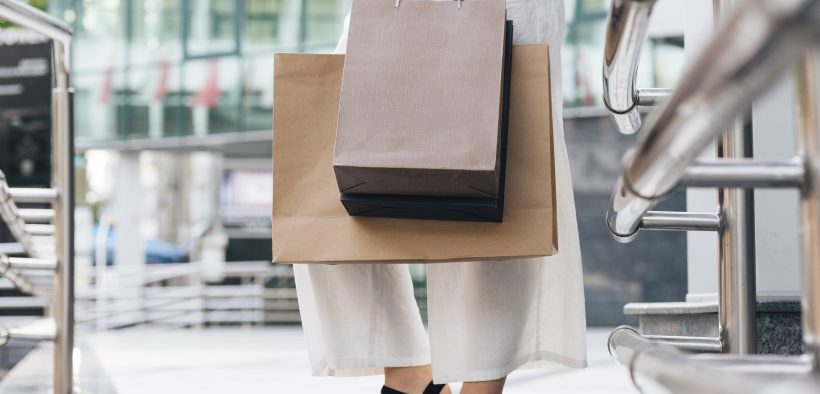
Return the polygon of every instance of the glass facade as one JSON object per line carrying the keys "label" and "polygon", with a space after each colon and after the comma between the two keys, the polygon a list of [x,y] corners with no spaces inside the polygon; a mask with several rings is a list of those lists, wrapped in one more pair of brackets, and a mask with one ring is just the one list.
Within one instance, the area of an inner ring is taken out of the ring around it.
{"label": "glass facade", "polygon": [[273,51],[318,52],[333,50],[351,0],[50,0],[47,5],[50,12],[71,24],[75,31],[74,74],[76,131],[80,141],[86,142],[143,138],[155,138],[270,129],[272,105],[272,55]]}
{"label": "glass facade", "polygon": [[[334,47],[351,0],[49,0],[49,11],[72,24],[76,33],[75,63],[76,121],[78,138],[83,142],[196,135],[231,132],[267,130],[271,127],[272,95],[272,51],[308,52],[330,52]],[[608,0],[566,0],[567,32],[563,58],[564,100],[567,107],[600,107],[602,92],[600,73]],[[681,37],[652,38],[645,47],[639,78],[641,87],[672,87],[677,81],[683,58]]]}

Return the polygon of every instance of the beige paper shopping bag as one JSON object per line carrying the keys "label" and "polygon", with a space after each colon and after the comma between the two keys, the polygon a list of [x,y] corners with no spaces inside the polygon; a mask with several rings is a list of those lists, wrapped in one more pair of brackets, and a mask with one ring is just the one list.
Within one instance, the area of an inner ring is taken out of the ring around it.
{"label": "beige paper shopping bag", "polygon": [[334,163],[339,190],[346,193],[459,197],[498,197],[500,156],[499,138],[506,29],[506,0],[468,0],[461,3],[426,0],[404,0],[397,9],[393,0],[353,0],[338,119]]}
{"label": "beige paper shopping bag", "polygon": [[513,56],[506,186],[505,219],[503,223],[430,221],[422,220],[356,217],[349,216],[339,201],[333,165],[336,110],[338,106],[344,55],[276,54],[274,62],[274,188],[272,222],[273,259],[279,263],[382,263],[493,260],[552,255],[557,245],[548,47],[544,45],[514,46]]}

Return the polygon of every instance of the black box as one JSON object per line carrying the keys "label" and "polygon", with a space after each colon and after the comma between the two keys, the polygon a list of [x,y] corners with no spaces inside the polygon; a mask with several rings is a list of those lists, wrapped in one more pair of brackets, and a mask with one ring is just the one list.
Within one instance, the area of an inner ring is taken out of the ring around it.
{"label": "black box", "polygon": [[352,216],[439,220],[502,222],[503,218],[507,148],[507,140],[509,124],[509,110],[512,52],[512,38],[513,26],[512,22],[508,21],[505,41],[504,78],[502,111],[500,135],[501,153],[499,187],[499,198],[426,197],[422,196],[378,195],[370,194],[342,193],[340,200],[349,214]]}

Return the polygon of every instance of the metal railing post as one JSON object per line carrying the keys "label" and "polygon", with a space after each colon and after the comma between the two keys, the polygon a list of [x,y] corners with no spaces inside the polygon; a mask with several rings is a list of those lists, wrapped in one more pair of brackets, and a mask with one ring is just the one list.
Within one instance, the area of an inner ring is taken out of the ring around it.
{"label": "metal railing post", "polygon": [[74,314],[74,207],[73,157],[72,92],[70,87],[68,69],[62,60],[67,58],[68,48],[61,42],[54,40],[53,45],[53,53],[55,68],[55,84],[52,91],[52,139],[53,165],[52,180],[54,189],[59,190],[59,195],[54,205],[55,211],[55,245],[59,263],[54,277],[54,318],[57,328],[54,351],[54,393],[61,394],[71,393],[73,384]]}
{"label": "metal railing post", "polygon": [[802,213],[801,217],[803,281],[802,312],[804,345],[806,353],[812,356],[814,369],[820,368],[820,51],[816,50],[807,56],[805,61],[799,65],[796,74],[796,81],[798,96],[798,152],[803,157],[806,168],[806,176],[801,195],[802,199]]}
{"label": "metal railing post", "polygon": [[[743,355],[756,353],[756,275],[754,227],[754,189],[730,188],[719,188],[719,210],[723,222],[719,229],[718,294],[719,336],[723,342],[724,350],[729,353]],[[718,157],[729,159],[740,159],[753,157],[751,117],[737,117],[718,142]],[[735,0],[713,0],[714,18],[716,24],[726,16],[734,5]]]}
{"label": "metal railing post", "polygon": [[[719,193],[719,206],[722,223],[719,230],[718,295],[719,334],[722,340],[726,352],[741,355],[756,353],[756,290],[754,220],[754,198],[753,189],[731,188],[720,188]],[[742,158],[751,156],[751,128],[742,118],[738,118],[734,125],[725,133],[719,144],[719,156],[726,158]]]}
{"label": "metal railing post", "polygon": [[73,270],[74,266],[73,207],[74,190],[73,177],[73,139],[72,94],[70,82],[71,45],[72,35],[71,28],[60,20],[23,2],[14,0],[0,0],[0,17],[44,35],[52,41],[53,86],[52,91],[52,184],[56,194],[53,199],[55,235],[55,254],[57,265],[54,278],[54,285],[51,309],[56,327],[54,353],[53,394],[69,394],[73,392],[74,305],[74,285]]}

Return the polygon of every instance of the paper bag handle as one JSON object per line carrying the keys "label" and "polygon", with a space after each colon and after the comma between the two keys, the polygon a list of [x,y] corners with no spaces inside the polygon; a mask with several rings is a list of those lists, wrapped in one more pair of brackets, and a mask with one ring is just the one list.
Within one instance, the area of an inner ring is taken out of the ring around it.
{"label": "paper bag handle", "polygon": [[[396,0],[395,4],[395,8],[399,8],[400,6],[401,0]],[[458,8],[461,9],[462,7],[462,1],[464,0],[456,0],[458,4]]]}

